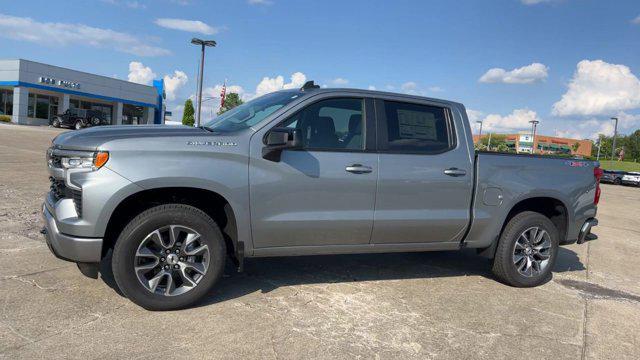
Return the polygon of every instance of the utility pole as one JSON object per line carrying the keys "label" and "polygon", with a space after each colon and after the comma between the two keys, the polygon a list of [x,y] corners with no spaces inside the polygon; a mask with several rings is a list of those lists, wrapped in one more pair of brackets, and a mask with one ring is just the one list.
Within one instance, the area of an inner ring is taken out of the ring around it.
{"label": "utility pole", "polygon": [[598,148],[597,157],[597,161],[599,161],[600,154],[601,150],[602,136],[603,135],[599,135],[598,140]]}
{"label": "utility pole", "polygon": [[536,146],[535,139],[537,124],[540,122],[537,120],[530,120],[529,123],[532,123],[532,152],[530,153],[534,154],[535,152],[535,144]]}
{"label": "utility pole", "polygon": [[492,134],[490,131],[489,136],[487,150],[490,150],[490,147]]}
{"label": "utility pole", "polygon": [[613,117],[610,119],[615,121],[613,140],[612,144],[612,148],[611,159],[613,161],[614,160],[616,144],[617,133],[618,119],[617,117]]}
{"label": "utility pole", "polygon": [[196,38],[192,38],[191,43],[195,45],[201,45],[201,55],[198,78],[197,99],[196,123],[196,127],[200,127],[201,118],[202,96],[203,76],[204,72],[205,46],[214,47],[218,44],[213,40],[204,40]]}

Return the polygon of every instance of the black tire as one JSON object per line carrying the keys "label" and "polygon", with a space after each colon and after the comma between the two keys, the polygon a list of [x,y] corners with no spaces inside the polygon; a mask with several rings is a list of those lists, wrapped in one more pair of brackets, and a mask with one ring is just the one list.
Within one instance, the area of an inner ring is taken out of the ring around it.
{"label": "black tire", "polygon": [[[192,305],[205,296],[220,278],[223,272],[226,254],[226,245],[222,234],[217,224],[206,213],[192,206],[181,204],[169,204],[153,207],[143,212],[133,219],[120,234],[113,251],[112,258],[112,263],[114,278],[121,291],[133,302],[148,310],[172,310],[184,308]],[[134,266],[136,251],[145,237],[156,229],[172,224],[176,224],[188,227],[200,233],[203,241],[210,249],[209,265],[205,274],[192,289],[180,295],[168,296],[151,292],[139,281],[135,273]]]}
{"label": "black tire", "polygon": [[60,128],[61,124],[60,126],[60,120],[56,118],[52,122],[52,126],[55,128]]}
{"label": "black tire", "polygon": [[75,130],[79,130],[83,128],[83,126],[82,122],[78,120],[74,125]]}
{"label": "black tire", "polygon": [[92,117],[91,123],[93,126],[97,126],[100,125],[100,119],[98,117],[94,117],[93,119]]}
{"label": "black tire", "polygon": [[[545,283],[551,279],[551,273],[555,263],[557,256],[559,244],[559,237],[558,232],[554,224],[545,216],[539,213],[530,211],[526,211],[518,214],[511,219],[505,227],[500,237],[493,262],[492,271],[499,281],[514,287],[534,287]],[[544,268],[539,274],[529,277],[523,275],[519,272],[514,263],[514,250],[519,237],[523,232],[532,227],[538,227],[546,231],[549,235],[550,241],[549,258],[548,262]]]}
{"label": "black tire", "polygon": [[621,179],[619,178],[615,178],[613,184],[616,185],[620,185],[621,183]]}

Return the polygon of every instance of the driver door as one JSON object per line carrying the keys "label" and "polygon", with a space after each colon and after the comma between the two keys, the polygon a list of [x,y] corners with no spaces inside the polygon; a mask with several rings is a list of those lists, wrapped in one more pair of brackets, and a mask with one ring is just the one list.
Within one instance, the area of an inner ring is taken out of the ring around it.
{"label": "driver door", "polygon": [[299,129],[302,135],[302,149],[283,150],[279,163],[262,158],[263,136],[268,133],[269,129],[252,136],[251,155],[249,170],[252,235],[255,248],[369,244],[371,236],[378,169],[378,157],[376,153],[366,151],[367,136],[375,145],[372,108],[365,105],[373,102],[357,97],[336,97],[313,101],[269,127],[291,127]]}

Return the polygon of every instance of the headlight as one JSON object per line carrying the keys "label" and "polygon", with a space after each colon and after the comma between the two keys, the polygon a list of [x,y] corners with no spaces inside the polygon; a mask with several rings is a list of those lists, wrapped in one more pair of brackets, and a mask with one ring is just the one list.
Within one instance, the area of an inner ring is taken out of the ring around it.
{"label": "headlight", "polygon": [[109,153],[107,152],[102,151],[93,153],[91,156],[68,156],[64,155],[60,157],[60,162],[63,168],[68,169],[84,169],[97,170],[106,164],[109,158]]}

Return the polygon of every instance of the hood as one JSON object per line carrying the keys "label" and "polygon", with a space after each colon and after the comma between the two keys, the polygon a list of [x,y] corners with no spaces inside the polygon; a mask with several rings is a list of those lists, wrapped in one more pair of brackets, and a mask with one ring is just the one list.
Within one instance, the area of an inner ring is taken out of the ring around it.
{"label": "hood", "polygon": [[63,148],[73,150],[95,150],[103,144],[113,140],[132,138],[170,137],[181,136],[194,136],[207,134],[209,132],[203,129],[188,126],[158,125],[121,125],[119,126],[98,126],[76,131],[68,131],[57,136],[53,141],[55,147]]}

